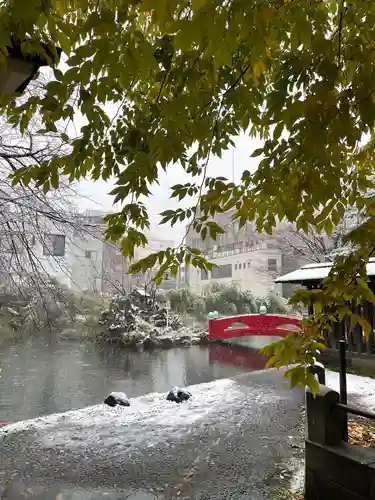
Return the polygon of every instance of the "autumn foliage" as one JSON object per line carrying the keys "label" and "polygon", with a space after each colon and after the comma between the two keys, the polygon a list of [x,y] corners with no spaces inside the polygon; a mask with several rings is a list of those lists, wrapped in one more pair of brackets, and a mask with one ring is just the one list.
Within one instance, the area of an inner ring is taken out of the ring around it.
{"label": "autumn foliage", "polygon": [[[339,262],[321,289],[315,292],[316,318],[310,318],[309,340],[294,348],[290,344],[288,359],[295,359],[303,366],[307,365],[313,343],[319,341],[323,330],[352,312],[347,304],[365,299],[374,303],[374,296],[367,285],[365,265],[375,248],[374,201],[364,195],[373,187],[375,98],[375,3],[364,0],[143,0],[49,0],[13,0],[0,8],[0,64],[4,64],[11,38],[19,40],[25,53],[41,50],[39,40],[62,48],[62,65],[54,70],[54,77],[42,95],[30,93],[25,99],[2,98],[4,117],[23,131],[36,113],[43,121],[41,135],[56,131],[56,123],[68,123],[79,111],[85,122],[77,136],[63,135],[70,152],[41,164],[20,166],[14,173],[14,182],[33,183],[47,191],[58,186],[62,175],[71,179],[117,179],[113,198],[122,204],[120,211],[108,216],[108,238],[119,241],[126,256],[133,257],[135,246],[147,244],[144,231],[150,224],[145,203],[162,170],[167,170],[178,162],[189,176],[187,184],[172,186],[172,206],[162,214],[164,224],[188,221],[201,236],[214,238],[223,231],[211,218],[217,213],[235,208],[234,218],[242,224],[254,220],[259,231],[271,231],[277,221],[291,221],[304,230],[311,227],[331,233],[349,206],[355,206],[364,216],[365,223],[352,234],[354,254]],[[264,144],[250,155],[260,160],[254,173],[244,165],[241,183],[236,184],[227,179],[207,176],[207,163],[212,156],[219,155],[233,144],[233,137],[242,132],[261,138]],[[158,252],[134,264],[133,272],[158,267],[157,280],[177,271],[182,262],[206,269],[212,267],[198,249],[187,247],[183,240],[178,247]],[[309,303],[313,295],[300,295],[297,299]],[[176,201],[190,200],[187,208],[180,207]],[[355,317],[367,330],[365,319]]]}

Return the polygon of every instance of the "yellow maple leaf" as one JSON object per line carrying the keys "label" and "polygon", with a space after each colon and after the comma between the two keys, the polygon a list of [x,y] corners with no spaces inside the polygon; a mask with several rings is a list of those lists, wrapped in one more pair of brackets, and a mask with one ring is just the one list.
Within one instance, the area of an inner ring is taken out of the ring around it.
{"label": "yellow maple leaf", "polygon": [[253,68],[253,72],[255,77],[258,78],[262,75],[265,69],[265,64],[263,60],[259,60],[254,66]]}

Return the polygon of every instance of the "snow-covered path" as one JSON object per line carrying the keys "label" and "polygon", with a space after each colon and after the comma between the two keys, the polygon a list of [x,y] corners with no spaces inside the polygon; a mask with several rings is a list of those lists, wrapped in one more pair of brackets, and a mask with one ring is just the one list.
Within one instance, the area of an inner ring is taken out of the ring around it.
{"label": "snow-covered path", "polygon": [[[131,408],[111,408],[100,405],[11,425],[0,431],[0,443],[2,454],[0,479],[7,480],[13,475],[12,485],[23,484],[44,490],[44,500],[55,500],[62,491],[61,500],[81,499],[85,500],[116,499],[149,500],[161,498],[258,500],[269,499],[273,484],[272,471],[278,462],[285,461],[297,468],[301,465],[301,451],[297,450],[303,438],[303,392],[296,390],[290,391],[279,373],[273,369],[190,387],[193,397],[189,402],[179,405],[165,401],[165,394],[152,394],[131,400]],[[375,380],[348,374],[349,401],[358,403],[369,409],[375,409]],[[327,372],[327,385],[335,389],[340,385],[338,373]],[[18,499],[14,492],[3,498]],[[46,491],[51,491],[50,496],[45,496]]]}
{"label": "snow-covered path", "polygon": [[[102,405],[14,424],[0,432],[0,443],[3,461],[0,474],[5,480],[17,470],[16,480],[34,483],[89,488],[92,499],[111,498],[126,498],[126,494],[133,492],[131,498],[145,500],[150,498],[239,499],[268,499],[272,481],[267,485],[267,479],[276,459],[294,455],[292,443],[299,440],[303,394],[299,391],[289,391],[279,374],[273,371],[251,373],[234,379],[227,379],[190,387],[194,399],[186,403],[179,405],[165,401],[165,394],[153,394],[132,400],[130,408],[109,408]],[[108,493],[115,488],[120,496],[100,496],[93,493],[96,487]]]}
{"label": "snow-covered path", "polygon": [[[357,404],[362,406],[369,410],[375,410],[375,379],[352,374],[347,374],[347,381],[348,401],[357,403]],[[339,373],[326,370],[326,385],[334,390],[339,391]]]}

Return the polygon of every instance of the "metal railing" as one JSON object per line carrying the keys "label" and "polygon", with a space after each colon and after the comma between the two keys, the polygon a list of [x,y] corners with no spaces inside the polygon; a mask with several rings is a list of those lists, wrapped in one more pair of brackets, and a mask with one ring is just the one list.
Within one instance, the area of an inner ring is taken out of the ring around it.
{"label": "metal railing", "polygon": [[336,406],[341,409],[347,413],[353,414],[356,415],[373,420],[375,420],[375,412],[368,411],[360,408],[354,407],[350,405],[339,403]]}

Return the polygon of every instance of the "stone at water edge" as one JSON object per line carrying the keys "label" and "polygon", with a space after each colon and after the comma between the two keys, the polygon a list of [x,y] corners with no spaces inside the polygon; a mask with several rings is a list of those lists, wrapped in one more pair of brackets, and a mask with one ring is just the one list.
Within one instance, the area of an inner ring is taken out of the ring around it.
{"label": "stone at water edge", "polygon": [[124,393],[118,392],[111,392],[104,401],[104,405],[105,404],[111,407],[120,406],[124,406],[129,407],[130,403],[127,397]]}
{"label": "stone at water edge", "polygon": [[160,336],[158,339],[159,343],[162,348],[169,348],[173,347],[175,342],[174,341],[172,337],[168,336],[164,335],[166,336]]}
{"label": "stone at water edge", "polygon": [[192,394],[184,389],[181,389],[177,387],[174,387],[168,394],[166,400],[178,403],[189,400],[192,396]]}

